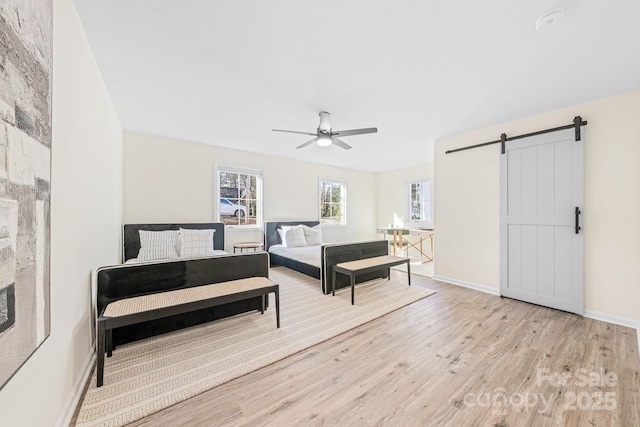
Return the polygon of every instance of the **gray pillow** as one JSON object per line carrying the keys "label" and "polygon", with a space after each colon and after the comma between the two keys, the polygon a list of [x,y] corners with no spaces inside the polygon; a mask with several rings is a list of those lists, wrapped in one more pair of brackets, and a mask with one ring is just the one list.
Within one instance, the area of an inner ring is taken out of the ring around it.
{"label": "gray pillow", "polygon": [[151,231],[143,230],[139,230],[141,247],[137,257],[139,261],[149,261],[163,259],[173,259],[178,258],[178,254],[176,248],[179,234],[178,230]]}

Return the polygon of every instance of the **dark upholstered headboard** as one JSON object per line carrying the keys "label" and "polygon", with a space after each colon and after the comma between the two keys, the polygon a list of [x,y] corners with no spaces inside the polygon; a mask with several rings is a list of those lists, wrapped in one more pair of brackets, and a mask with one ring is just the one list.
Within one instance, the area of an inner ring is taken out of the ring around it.
{"label": "dark upholstered headboard", "polygon": [[132,258],[136,258],[140,249],[140,243],[139,230],[155,231],[187,229],[214,229],[213,241],[215,250],[224,250],[224,224],[220,222],[214,223],[195,223],[173,224],[124,224],[123,229],[123,263]]}
{"label": "dark upholstered headboard", "polygon": [[280,237],[277,231],[277,229],[284,225],[285,226],[293,226],[302,224],[311,227],[318,225],[320,221],[286,221],[282,222],[264,222],[265,238],[265,251],[268,251],[271,246],[274,245],[280,244]]}

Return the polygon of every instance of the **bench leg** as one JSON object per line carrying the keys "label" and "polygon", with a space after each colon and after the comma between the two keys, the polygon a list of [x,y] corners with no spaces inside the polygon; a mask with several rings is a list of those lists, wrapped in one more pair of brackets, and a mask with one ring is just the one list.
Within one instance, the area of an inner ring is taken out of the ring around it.
{"label": "bench leg", "polygon": [[407,262],[407,266],[408,280],[408,284],[410,287],[411,283],[411,277],[410,268],[410,264],[411,263]]}
{"label": "bench leg", "polygon": [[261,314],[264,314],[265,308],[265,299],[268,298],[268,294],[261,296]]}
{"label": "bench leg", "polygon": [[336,280],[336,271],[334,267],[332,274],[332,295],[335,296]]}
{"label": "bench leg", "polygon": [[390,274],[391,268],[389,268],[391,267],[387,268],[387,278],[389,282],[390,279]]}
{"label": "bench leg", "polygon": [[276,310],[277,328],[280,328],[280,319],[279,300],[279,287],[277,287],[275,291],[275,296]]}
{"label": "bench leg", "polygon": [[355,275],[351,274],[350,276],[351,280],[351,301],[352,305],[354,305],[354,301],[355,285]]}
{"label": "bench leg", "polygon": [[111,357],[112,356],[113,346],[112,333],[112,329],[108,329],[110,330],[106,331],[106,339],[107,353],[107,357]]}
{"label": "bench leg", "polygon": [[104,367],[105,345],[105,320],[98,320],[97,353],[97,387],[101,387],[103,384]]}

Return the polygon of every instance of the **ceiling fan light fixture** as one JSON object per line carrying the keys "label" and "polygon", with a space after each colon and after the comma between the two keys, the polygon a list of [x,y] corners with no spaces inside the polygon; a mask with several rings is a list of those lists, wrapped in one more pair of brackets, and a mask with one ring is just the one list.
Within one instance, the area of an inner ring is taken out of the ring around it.
{"label": "ceiling fan light fixture", "polygon": [[331,137],[322,135],[317,138],[317,144],[320,146],[327,146],[331,145],[332,141]]}

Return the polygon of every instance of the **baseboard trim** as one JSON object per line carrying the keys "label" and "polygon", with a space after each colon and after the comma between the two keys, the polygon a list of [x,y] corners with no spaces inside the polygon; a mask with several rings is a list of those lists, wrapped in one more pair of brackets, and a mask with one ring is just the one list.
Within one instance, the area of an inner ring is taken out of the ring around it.
{"label": "baseboard trim", "polygon": [[640,355],[640,322],[607,314],[593,311],[589,310],[584,310],[584,317],[602,321],[635,329],[637,333],[638,351]]}
{"label": "baseboard trim", "polygon": [[636,321],[615,316],[599,312],[588,310],[584,310],[584,317],[585,317],[610,323],[637,329],[640,327],[640,323]]}
{"label": "baseboard trim", "polygon": [[457,279],[454,279],[437,275],[433,275],[432,279],[435,280],[455,285],[475,290],[498,296],[500,295],[499,289],[494,288],[469,282],[462,281]]}
{"label": "baseboard trim", "polygon": [[82,367],[79,375],[74,384],[64,405],[64,409],[55,425],[57,427],[68,427],[79,403],[86,384],[93,370],[95,359],[96,361],[95,343],[91,348],[89,353]]}
{"label": "baseboard trim", "polygon": [[[628,327],[635,329],[637,333],[638,351],[640,355],[640,322],[607,314],[589,310],[584,310],[584,317]],[[489,287],[472,283],[437,275],[434,275],[432,279],[435,280],[479,291],[498,296],[500,295],[499,289]]]}

